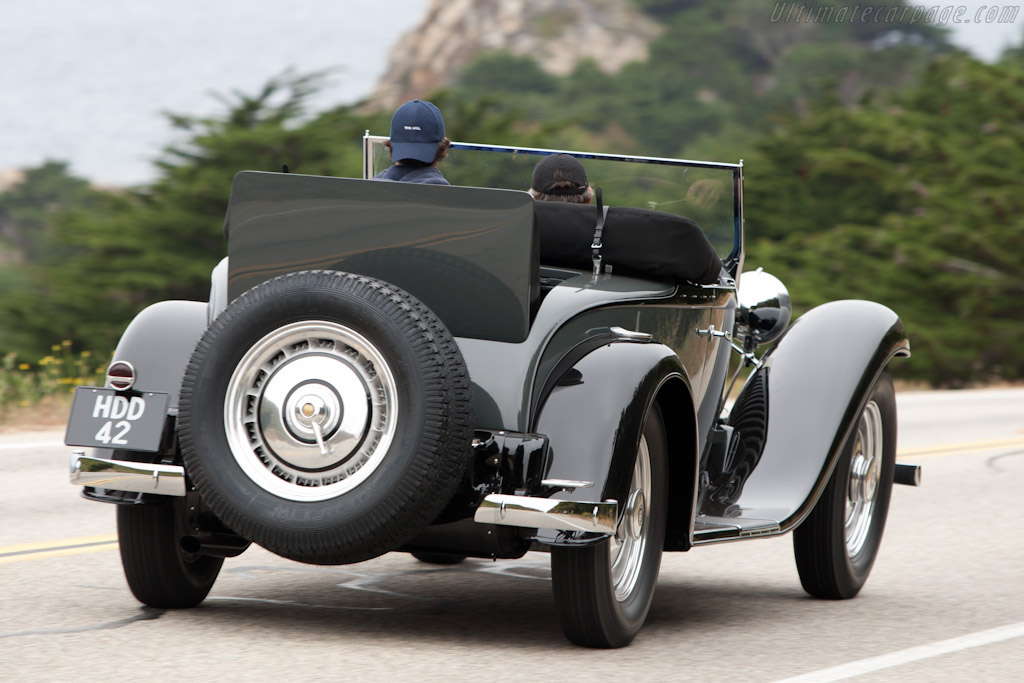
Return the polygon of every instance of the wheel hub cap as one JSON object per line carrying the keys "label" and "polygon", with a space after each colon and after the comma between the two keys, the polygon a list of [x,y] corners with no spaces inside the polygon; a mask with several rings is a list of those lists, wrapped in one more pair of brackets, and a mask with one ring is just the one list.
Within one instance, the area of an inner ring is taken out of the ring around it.
{"label": "wheel hub cap", "polygon": [[635,540],[640,540],[644,525],[646,509],[644,490],[638,489],[632,493],[627,506],[624,523],[627,527],[627,533]]}
{"label": "wheel hub cap", "polygon": [[880,409],[875,402],[870,402],[864,409],[856,431],[853,452],[851,457],[845,506],[845,518],[844,531],[848,556],[853,559],[862,552],[869,536],[880,481],[883,443],[883,435]]}
{"label": "wheel hub cap", "polygon": [[393,439],[398,413],[398,387],[382,354],[371,342],[345,325],[324,321],[309,321],[283,326],[257,342],[242,358],[231,377],[225,402],[225,427],[232,453],[237,463],[254,482],[275,495],[294,500],[309,501],[328,500],[357,486],[381,464]]}
{"label": "wheel hub cap", "polygon": [[615,598],[622,603],[631,596],[641,575],[649,525],[649,507],[646,501],[652,490],[650,456],[645,438],[641,437],[626,507],[616,533],[609,541],[609,560],[611,564],[611,576]]}

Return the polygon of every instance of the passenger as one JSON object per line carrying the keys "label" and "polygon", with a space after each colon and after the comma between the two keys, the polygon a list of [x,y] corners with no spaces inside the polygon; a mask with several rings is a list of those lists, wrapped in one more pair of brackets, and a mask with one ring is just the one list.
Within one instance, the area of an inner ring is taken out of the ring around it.
{"label": "passenger", "polygon": [[377,179],[424,184],[450,185],[437,166],[446,157],[451,141],[446,137],[443,118],[438,108],[430,102],[419,100],[412,100],[399,107],[395,112],[391,121],[390,138],[384,144],[391,156],[394,164],[373,177]]}
{"label": "passenger", "polygon": [[531,185],[529,192],[537,201],[555,201],[584,204],[589,204],[594,196],[594,190],[590,186],[586,172],[582,164],[575,158],[566,154],[556,154],[543,158],[534,168]]}

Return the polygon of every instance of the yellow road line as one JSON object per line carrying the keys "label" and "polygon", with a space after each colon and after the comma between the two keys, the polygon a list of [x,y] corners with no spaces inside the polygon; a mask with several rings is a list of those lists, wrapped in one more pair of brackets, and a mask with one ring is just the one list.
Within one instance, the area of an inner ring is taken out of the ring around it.
{"label": "yellow road line", "polygon": [[1024,446],[1024,438],[1020,437],[1001,439],[928,446],[899,450],[896,457],[921,457],[953,453],[964,453],[1016,446]]}
{"label": "yellow road line", "polygon": [[[116,549],[118,547],[116,534],[101,535],[51,541],[46,541],[6,546],[0,546],[0,564],[5,564],[38,559],[68,556]],[[897,458],[924,457],[956,453],[966,453],[1017,446],[1024,447],[1024,437],[1009,438],[919,447],[904,449],[897,451]]]}
{"label": "yellow road line", "polygon": [[72,546],[76,546],[106,542],[113,542],[117,540],[116,534],[101,535],[75,538],[52,541],[46,541],[8,546],[0,546],[0,556],[9,554],[35,550],[57,549]]}
{"label": "yellow road line", "polygon": [[84,547],[70,548],[58,550],[44,551],[12,556],[0,556],[0,565],[25,561],[82,554],[110,550],[114,550],[118,548],[118,544],[116,542],[104,544]]}
{"label": "yellow road line", "polygon": [[59,557],[114,549],[118,547],[116,534],[102,535],[52,541],[37,542],[0,547],[0,564],[4,564],[51,557]]}

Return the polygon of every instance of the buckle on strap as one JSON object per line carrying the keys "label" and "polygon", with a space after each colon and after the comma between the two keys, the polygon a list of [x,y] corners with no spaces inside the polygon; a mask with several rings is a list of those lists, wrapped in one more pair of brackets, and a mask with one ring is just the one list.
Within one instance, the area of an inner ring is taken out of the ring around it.
{"label": "buckle on strap", "polygon": [[600,187],[595,187],[596,205],[598,214],[598,218],[591,247],[592,249],[593,274],[598,276],[601,272],[602,264],[602,257],[600,251],[603,245],[602,240],[602,235],[608,212],[608,207],[603,206],[602,191]]}

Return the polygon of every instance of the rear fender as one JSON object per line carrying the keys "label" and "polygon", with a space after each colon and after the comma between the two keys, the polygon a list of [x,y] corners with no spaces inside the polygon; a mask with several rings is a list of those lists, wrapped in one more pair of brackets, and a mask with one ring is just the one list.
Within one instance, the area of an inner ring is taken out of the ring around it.
{"label": "rear fender", "polygon": [[169,414],[177,415],[180,386],[186,365],[199,339],[207,327],[208,305],[200,302],[184,301],[163,301],[147,307],[134,318],[123,334],[114,352],[113,359],[131,362],[136,372],[135,390],[170,393]]}
{"label": "rear fender", "polygon": [[[687,539],[692,522],[697,461],[696,418],[688,377],[677,355],[668,347],[655,343],[618,342],[602,346],[582,358],[558,382],[540,409],[536,431],[547,436],[550,449],[550,466],[545,478],[592,482],[594,486],[555,493],[552,497],[557,499],[587,501],[615,499],[622,505],[627,494],[641,432],[651,406],[658,401],[663,413],[669,444],[669,462],[673,504],[669,529],[678,527],[682,536]],[[549,543],[559,540],[541,530],[536,540]]]}
{"label": "rear fender", "polygon": [[804,519],[816,503],[859,416],[873,384],[894,356],[909,356],[909,342],[902,322],[892,310],[873,302],[848,300],[829,303],[812,309],[796,321],[764,357],[762,366],[749,378],[735,406],[747,395],[767,389],[767,427],[760,453],[746,482],[738,481],[738,492],[733,500],[742,516],[777,519],[780,533],[792,529]]}
{"label": "rear fender", "polygon": [[208,319],[207,324],[212,323],[215,318],[225,309],[228,303],[228,277],[229,267],[228,258],[225,256],[211,272],[211,287],[210,298],[208,308]]}

